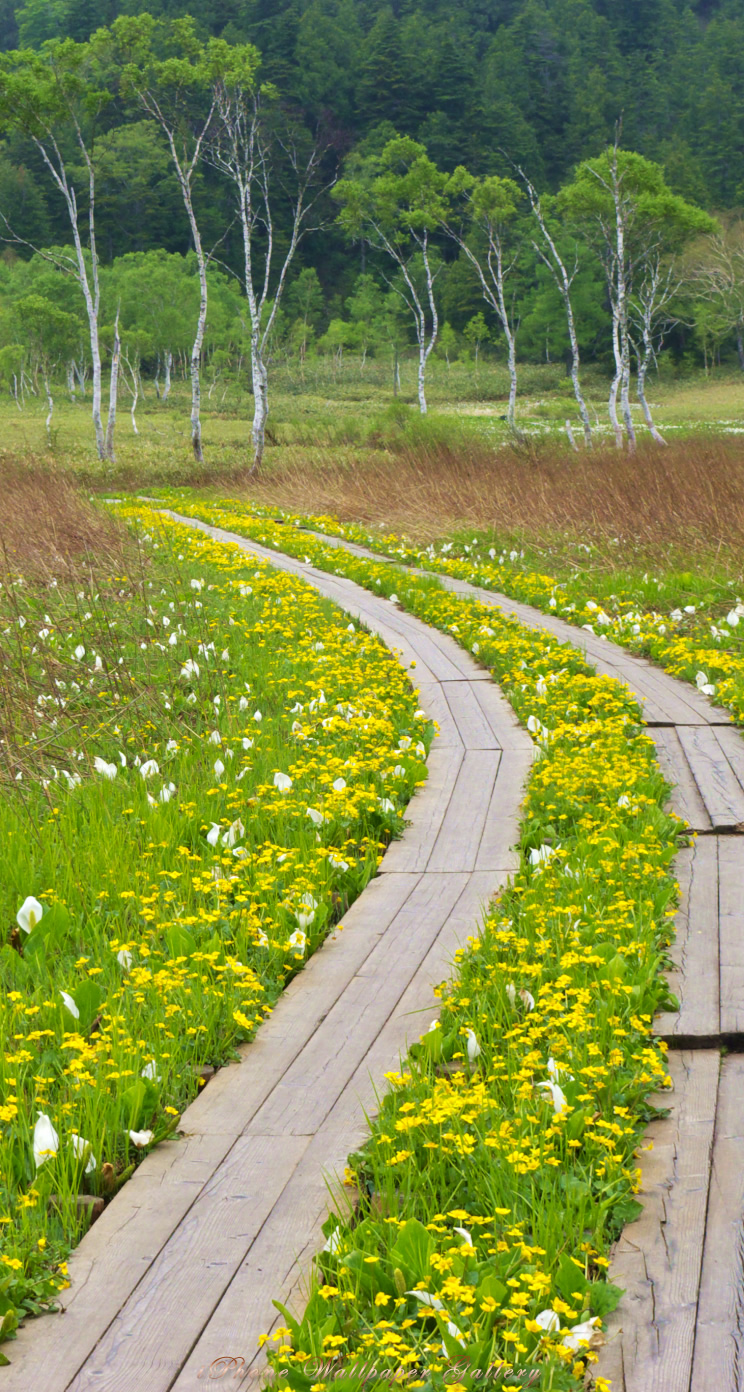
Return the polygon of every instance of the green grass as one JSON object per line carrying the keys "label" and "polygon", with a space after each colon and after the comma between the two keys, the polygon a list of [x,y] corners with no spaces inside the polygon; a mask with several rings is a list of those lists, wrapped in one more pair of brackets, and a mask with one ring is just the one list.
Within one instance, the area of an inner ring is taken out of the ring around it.
{"label": "green grass", "polygon": [[148,512],[119,509],[141,526],[125,573],[81,571],[73,583],[5,575],[0,593],[0,654],[3,681],[0,831],[4,865],[0,910],[5,927],[0,963],[5,996],[0,1071],[0,1334],[11,1338],[18,1319],[51,1301],[65,1282],[64,1257],[87,1222],[78,1194],[110,1198],[148,1147],[174,1130],[182,1107],[196,1094],[204,1066],[220,1066],[256,1031],[287,982],[374,873],[385,845],[402,827],[402,810],[425,769],[428,722],[415,718],[416,701],[405,673],[382,646],[303,582]]}

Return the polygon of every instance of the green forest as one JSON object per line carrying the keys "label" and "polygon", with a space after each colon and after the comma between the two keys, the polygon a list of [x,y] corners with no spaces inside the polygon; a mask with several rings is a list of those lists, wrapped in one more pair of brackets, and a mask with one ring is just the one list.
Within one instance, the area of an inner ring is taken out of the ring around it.
{"label": "green forest", "polygon": [[272,363],[346,354],[418,361],[418,405],[425,412],[428,359],[502,361],[509,370],[508,423],[514,426],[519,364],[563,362],[575,396],[577,429],[591,435],[579,374],[588,363],[608,377],[612,430],[632,442],[630,377],[653,435],[644,383],[663,361],[680,370],[744,363],[744,5],[737,0],[463,0],[403,0],[395,6],[360,0],[220,0],[190,5],[108,0],[4,0],[0,8],[0,388],[22,408],[27,392],[52,397],[51,384],[62,380],[70,398],[92,386],[97,453],[111,450],[100,413],[105,372],[114,409],[121,385],[136,399],[145,374],[167,399],[174,370],[191,377],[193,450],[199,459],[203,373],[245,373],[255,400],[254,447],[261,462]]}

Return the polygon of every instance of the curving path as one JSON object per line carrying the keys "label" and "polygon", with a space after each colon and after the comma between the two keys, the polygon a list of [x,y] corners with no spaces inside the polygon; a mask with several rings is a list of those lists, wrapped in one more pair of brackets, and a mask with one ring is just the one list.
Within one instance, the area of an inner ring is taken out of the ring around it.
{"label": "curving path", "polygon": [[276,1321],[273,1297],[291,1298],[322,1241],[320,1226],[328,1212],[328,1186],[366,1135],[365,1113],[373,1112],[385,1072],[398,1067],[408,1036],[417,1040],[437,1006],[432,987],[448,974],[454,951],[477,927],[483,908],[519,862],[514,850],[523,785],[532,760],[532,742],[485,670],[448,638],[345,579],[327,575],[233,535],[201,526],[218,540],[231,541],[311,584],[384,639],[419,686],[421,705],[441,728],[430,757],[428,782],[409,803],[407,831],[386,853],[380,870],[324,945],[289,986],[237,1065],[222,1069],[182,1116],[180,1137],[153,1150],[82,1241],[69,1260],[71,1287],[63,1295],[64,1316],[29,1322],[7,1349],[12,1365],[0,1373],[0,1392],[196,1392],[212,1362],[226,1356],[254,1361],[257,1337]]}
{"label": "curving path", "polygon": [[[212,1361],[226,1355],[253,1360],[256,1335],[274,1322],[273,1295],[291,1301],[317,1248],[328,1201],[324,1170],[332,1177],[365,1134],[364,1111],[375,1107],[375,1085],[423,1027],[419,1012],[433,1009],[432,984],[446,974],[455,947],[475,928],[482,906],[516,865],[513,853],[522,788],[532,757],[531,743],[488,675],[450,639],[347,580],[321,572],[237,536],[185,517],[177,519],[245,549],[311,583],[383,638],[408,669],[413,664],[422,705],[442,728],[429,760],[428,784],[409,804],[410,827],[386,854],[380,871],[328,941],[292,983],[238,1065],[221,1070],[182,1118],[182,1139],[165,1143],[149,1156],[73,1254],[63,1326],[52,1318],[29,1324],[9,1350],[13,1366],[0,1374],[0,1391],[87,1392],[195,1392]],[[692,688],[604,639],[498,594],[438,575],[444,587],[476,598],[579,647],[598,670],[625,682],[639,701],[672,792],[671,803],[699,835],[676,861],[683,897],[677,920],[673,985],[682,1009],[659,1018],[656,1029],[669,1042],[674,1093],[657,1099],[670,1115],[652,1124],[641,1163],[643,1213],[618,1242],[609,1276],[627,1292],[611,1322],[598,1369],[620,1392],[744,1392],[744,808],[744,744],[727,715]],[[385,562],[364,548],[319,534],[322,541]]]}
{"label": "curving path", "polygon": [[[701,693],[604,638],[497,593],[437,574],[443,587],[477,599],[580,648],[597,670],[625,682],[637,699],[656,746],[659,765],[672,788],[670,804],[696,834],[691,847],[679,853],[675,865],[682,892],[669,982],[681,1005],[678,1013],[658,1016],[655,1031],[669,1044],[669,1070],[675,1089],[654,1099],[669,1115],[651,1124],[640,1163],[642,1215],[622,1231],[608,1275],[626,1292],[606,1329],[607,1340],[595,1372],[611,1380],[613,1392],[744,1392],[744,741],[726,711],[713,707]],[[377,561],[389,560],[355,544],[314,533],[321,540]]]}

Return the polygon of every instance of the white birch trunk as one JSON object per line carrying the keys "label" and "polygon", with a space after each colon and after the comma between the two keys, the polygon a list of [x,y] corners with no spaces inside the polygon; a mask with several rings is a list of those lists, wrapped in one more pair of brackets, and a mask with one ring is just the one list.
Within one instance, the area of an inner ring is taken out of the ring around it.
{"label": "white birch trunk", "polygon": [[116,418],[118,387],[118,380],[121,346],[119,334],[119,312],[118,309],[115,322],[110,374],[109,403],[105,444],[105,459],[114,462],[114,434]]}
{"label": "white birch trunk", "polygon": [[54,407],[54,403],[52,395],[47,371],[45,369],[44,374],[44,386],[48,407],[48,412],[45,423],[48,443],[51,447],[51,425]]}
{"label": "white birch trunk", "polygon": [[253,463],[251,472],[255,472],[261,467],[265,448],[265,434],[269,411],[268,388],[268,374],[257,345],[255,354],[252,350],[252,378],[254,398],[254,411],[252,429]]}
{"label": "white birch trunk", "polygon": [[169,349],[165,354],[164,363],[164,379],[162,395],[162,400],[166,402],[170,394],[171,386],[172,352]]}
{"label": "white birch trunk", "polygon": [[616,305],[613,298],[612,307],[612,338],[615,369],[610,389],[608,407],[610,420],[614,433],[616,447],[621,448],[623,440],[622,431],[617,412],[617,406],[618,394],[622,372],[622,363],[620,347],[618,318]]}
{"label": "white birch trunk", "polygon": [[66,367],[67,389],[71,399],[74,401],[76,391],[75,384],[75,365],[73,360],[68,360]]}

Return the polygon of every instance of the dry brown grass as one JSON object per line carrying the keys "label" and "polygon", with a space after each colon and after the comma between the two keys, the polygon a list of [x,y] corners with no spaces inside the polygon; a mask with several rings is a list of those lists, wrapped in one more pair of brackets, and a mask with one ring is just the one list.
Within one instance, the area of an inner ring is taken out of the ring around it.
{"label": "dry brown grass", "polygon": [[0,569],[21,572],[28,578],[40,578],[73,572],[84,562],[113,567],[121,560],[125,538],[123,530],[98,507],[93,506],[72,479],[62,471],[5,459],[0,462]]}
{"label": "dry brown grass", "polygon": [[243,491],[259,501],[300,511],[332,513],[342,519],[389,527],[425,541],[460,526],[523,534],[537,544],[564,533],[596,540],[615,538],[651,553],[684,551],[740,553],[744,544],[744,446],[734,440],[700,437],[664,448],[645,444],[633,457],[602,446],[590,452],[559,451],[555,446],[526,450],[519,448],[494,450],[477,440],[460,439],[407,447],[393,457],[374,454],[361,467],[335,461],[282,464],[253,484],[231,477],[232,492]]}

